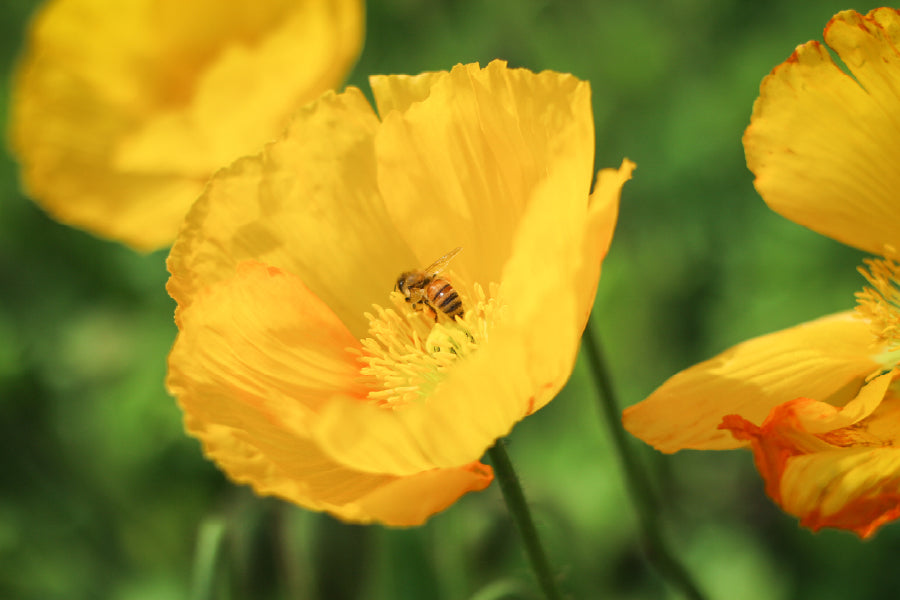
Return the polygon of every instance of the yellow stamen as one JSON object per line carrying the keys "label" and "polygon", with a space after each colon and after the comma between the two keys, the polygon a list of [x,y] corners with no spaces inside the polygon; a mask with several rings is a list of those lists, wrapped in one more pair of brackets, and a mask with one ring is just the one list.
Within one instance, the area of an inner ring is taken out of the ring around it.
{"label": "yellow stamen", "polygon": [[459,360],[471,355],[485,342],[504,311],[499,298],[499,285],[490,284],[490,295],[486,296],[481,286],[476,283],[471,290],[454,285],[463,303],[464,315],[453,320],[442,314],[435,320],[432,314],[421,310],[414,310],[399,292],[391,292],[390,299],[395,307],[386,309],[374,304],[374,314],[366,313],[369,323],[369,337],[361,340],[362,350],[360,361],[364,364],[360,371],[372,390],[368,397],[381,406],[396,408],[428,397],[443,380],[448,370]]}
{"label": "yellow stamen", "polygon": [[900,350],[900,286],[900,265],[889,258],[863,259],[867,268],[859,267],[859,271],[871,285],[856,294],[857,303],[856,312],[871,322],[872,330],[878,340],[885,343],[889,351]]}

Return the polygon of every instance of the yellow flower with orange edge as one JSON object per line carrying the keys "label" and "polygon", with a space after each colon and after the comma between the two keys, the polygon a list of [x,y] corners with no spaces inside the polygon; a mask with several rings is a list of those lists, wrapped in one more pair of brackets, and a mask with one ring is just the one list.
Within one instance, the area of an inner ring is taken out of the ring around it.
{"label": "yellow flower with orange edge", "polygon": [[900,241],[900,168],[900,12],[882,7],[864,16],[852,11],[839,12],[825,27],[824,40],[849,69],[850,75],[836,64],[824,46],[815,40],[799,46],[791,57],[763,80],[744,141],[747,163],[755,178],[755,186],[770,207],[787,218],[834,239],[882,257],[868,260],[865,275],[871,285],[858,294],[858,308],[748,341],[672,377],[643,402],[624,410],[624,425],[632,433],[665,453],[685,449],[728,449],[750,445],[770,498],[812,530],[828,527],[846,529],[868,538],[883,524],[900,516],[900,398],[897,381],[900,311],[898,252]]}
{"label": "yellow flower with orange edge", "polygon": [[297,113],[285,135],[256,156],[244,158],[217,174],[190,214],[167,260],[179,334],[169,358],[168,387],[183,408],[187,430],[202,441],[205,453],[234,480],[260,492],[350,521],[416,526],[469,491],[484,489],[492,481],[492,469],[478,461],[488,447],[521,419],[549,403],[570,375],[616,220],[620,189],[634,166],[626,160],[619,170],[602,170],[592,192],[594,140],[589,85],[568,74],[514,69],[497,60],[482,68],[475,63],[415,76],[377,76],[370,78],[377,114],[357,88],[326,95]]}
{"label": "yellow flower with orange edge", "polygon": [[281,133],[294,109],[341,83],[356,59],[363,41],[363,0],[233,0],[228,2],[156,0],[50,0],[39,10],[31,26],[11,93],[10,136],[12,151],[21,166],[21,181],[27,193],[55,219],[141,250],[150,250],[171,244],[192,202],[199,196],[212,173],[241,156],[258,151]]}

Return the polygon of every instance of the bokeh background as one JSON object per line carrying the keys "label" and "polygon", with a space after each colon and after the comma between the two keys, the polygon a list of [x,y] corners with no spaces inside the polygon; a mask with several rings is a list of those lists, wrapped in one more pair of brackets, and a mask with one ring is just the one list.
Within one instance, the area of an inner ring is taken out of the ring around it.
{"label": "bokeh background", "polygon": [[[462,500],[418,529],[349,526],[234,486],[202,457],[198,443],[183,434],[179,411],[163,387],[166,354],[174,338],[173,303],[165,294],[165,252],[142,255],[55,223],[19,192],[15,163],[4,150],[0,171],[0,598],[27,600],[237,598],[488,600],[539,597],[496,485]],[[863,279],[854,271],[862,255],[772,214],[755,193],[740,142],[761,78],[805,40],[819,39],[828,18],[841,9],[867,11],[878,4],[725,0],[621,1],[559,0],[371,0],[365,49],[349,83],[366,88],[367,74],[447,69],[455,63],[505,58],[514,66],[570,72],[592,83],[597,142],[596,167],[617,166],[625,155],[639,164],[634,179],[625,186],[619,225],[603,274],[592,321],[606,348],[622,406],[638,402],[673,373],[742,340],[852,306]],[[731,600],[885,598],[900,596],[900,524],[889,525],[866,543],[844,532],[809,533],[767,500],[748,451],[659,454],[633,441],[656,489],[666,537],[711,598]],[[571,598],[657,599],[678,597],[644,560],[633,506],[596,400],[593,378],[580,359],[569,385],[550,406],[516,426],[508,442],[553,564]],[[10,74],[36,1],[6,0],[0,6],[1,112],[6,121]]]}

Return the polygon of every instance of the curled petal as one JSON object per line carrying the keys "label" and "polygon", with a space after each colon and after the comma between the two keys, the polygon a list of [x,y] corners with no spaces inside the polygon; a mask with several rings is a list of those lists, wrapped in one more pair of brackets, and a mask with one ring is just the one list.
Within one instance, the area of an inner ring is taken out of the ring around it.
{"label": "curled petal", "polygon": [[827,527],[853,531],[863,538],[871,537],[878,528],[900,516],[900,449],[888,447],[873,448],[855,448],[827,454],[817,454],[799,457],[791,461],[784,473],[781,486],[785,510],[801,517],[801,524],[815,530]]}
{"label": "curled petal", "polygon": [[863,537],[869,536],[882,524],[900,515],[900,455],[893,445],[900,441],[900,428],[896,426],[897,401],[887,392],[895,374],[888,372],[875,377],[861,389],[856,397],[841,408],[806,398],[799,398],[775,407],[760,427],[737,415],[727,415],[720,426],[740,439],[750,441],[757,467],[765,482],[767,494],[788,512],[800,517],[803,525],[813,528],[836,527],[854,531]]}

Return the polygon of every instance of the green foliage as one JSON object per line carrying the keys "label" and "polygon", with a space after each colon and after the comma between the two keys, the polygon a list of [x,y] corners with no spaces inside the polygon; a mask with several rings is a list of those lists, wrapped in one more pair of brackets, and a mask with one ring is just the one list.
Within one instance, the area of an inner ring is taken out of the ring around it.
{"label": "green foliage", "polygon": [[[226,482],[182,431],[179,410],[163,388],[166,355],[175,334],[172,303],[165,294],[165,252],[141,255],[53,222],[18,191],[15,163],[5,153],[0,161],[0,345],[0,597],[32,600],[224,598],[427,599],[536,599],[537,591],[496,486],[464,499],[420,529],[403,530],[351,526],[252,494]],[[860,254],[775,216],[755,194],[740,142],[761,78],[803,41],[819,38],[827,19],[846,6],[831,0],[817,3],[727,0],[678,0],[670,2],[375,0],[369,4],[366,48],[349,82],[364,88],[367,75],[445,69],[459,62],[505,58],[515,66],[571,72],[592,82],[597,132],[597,167],[617,166],[625,155],[639,165],[625,189],[620,223],[601,281],[596,314],[622,400],[630,404],[643,398],[672,373],[744,339],[852,306]],[[663,458],[637,444],[657,486],[669,540],[712,599],[827,599],[897,597],[900,587],[893,565],[900,527],[890,525],[869,543],[843,533],[810,534],[771,505],[747,453],[685,453]],[[550,406],[515,428],[509,447],[562,587],[575,598],[646,599],[672,597],[642,557],[635,516],[596,406],[590,375],[580,361],[568,387]],[[33,2],[21,1],[0,6],[1,114],[5,119],[9,76]]]}

